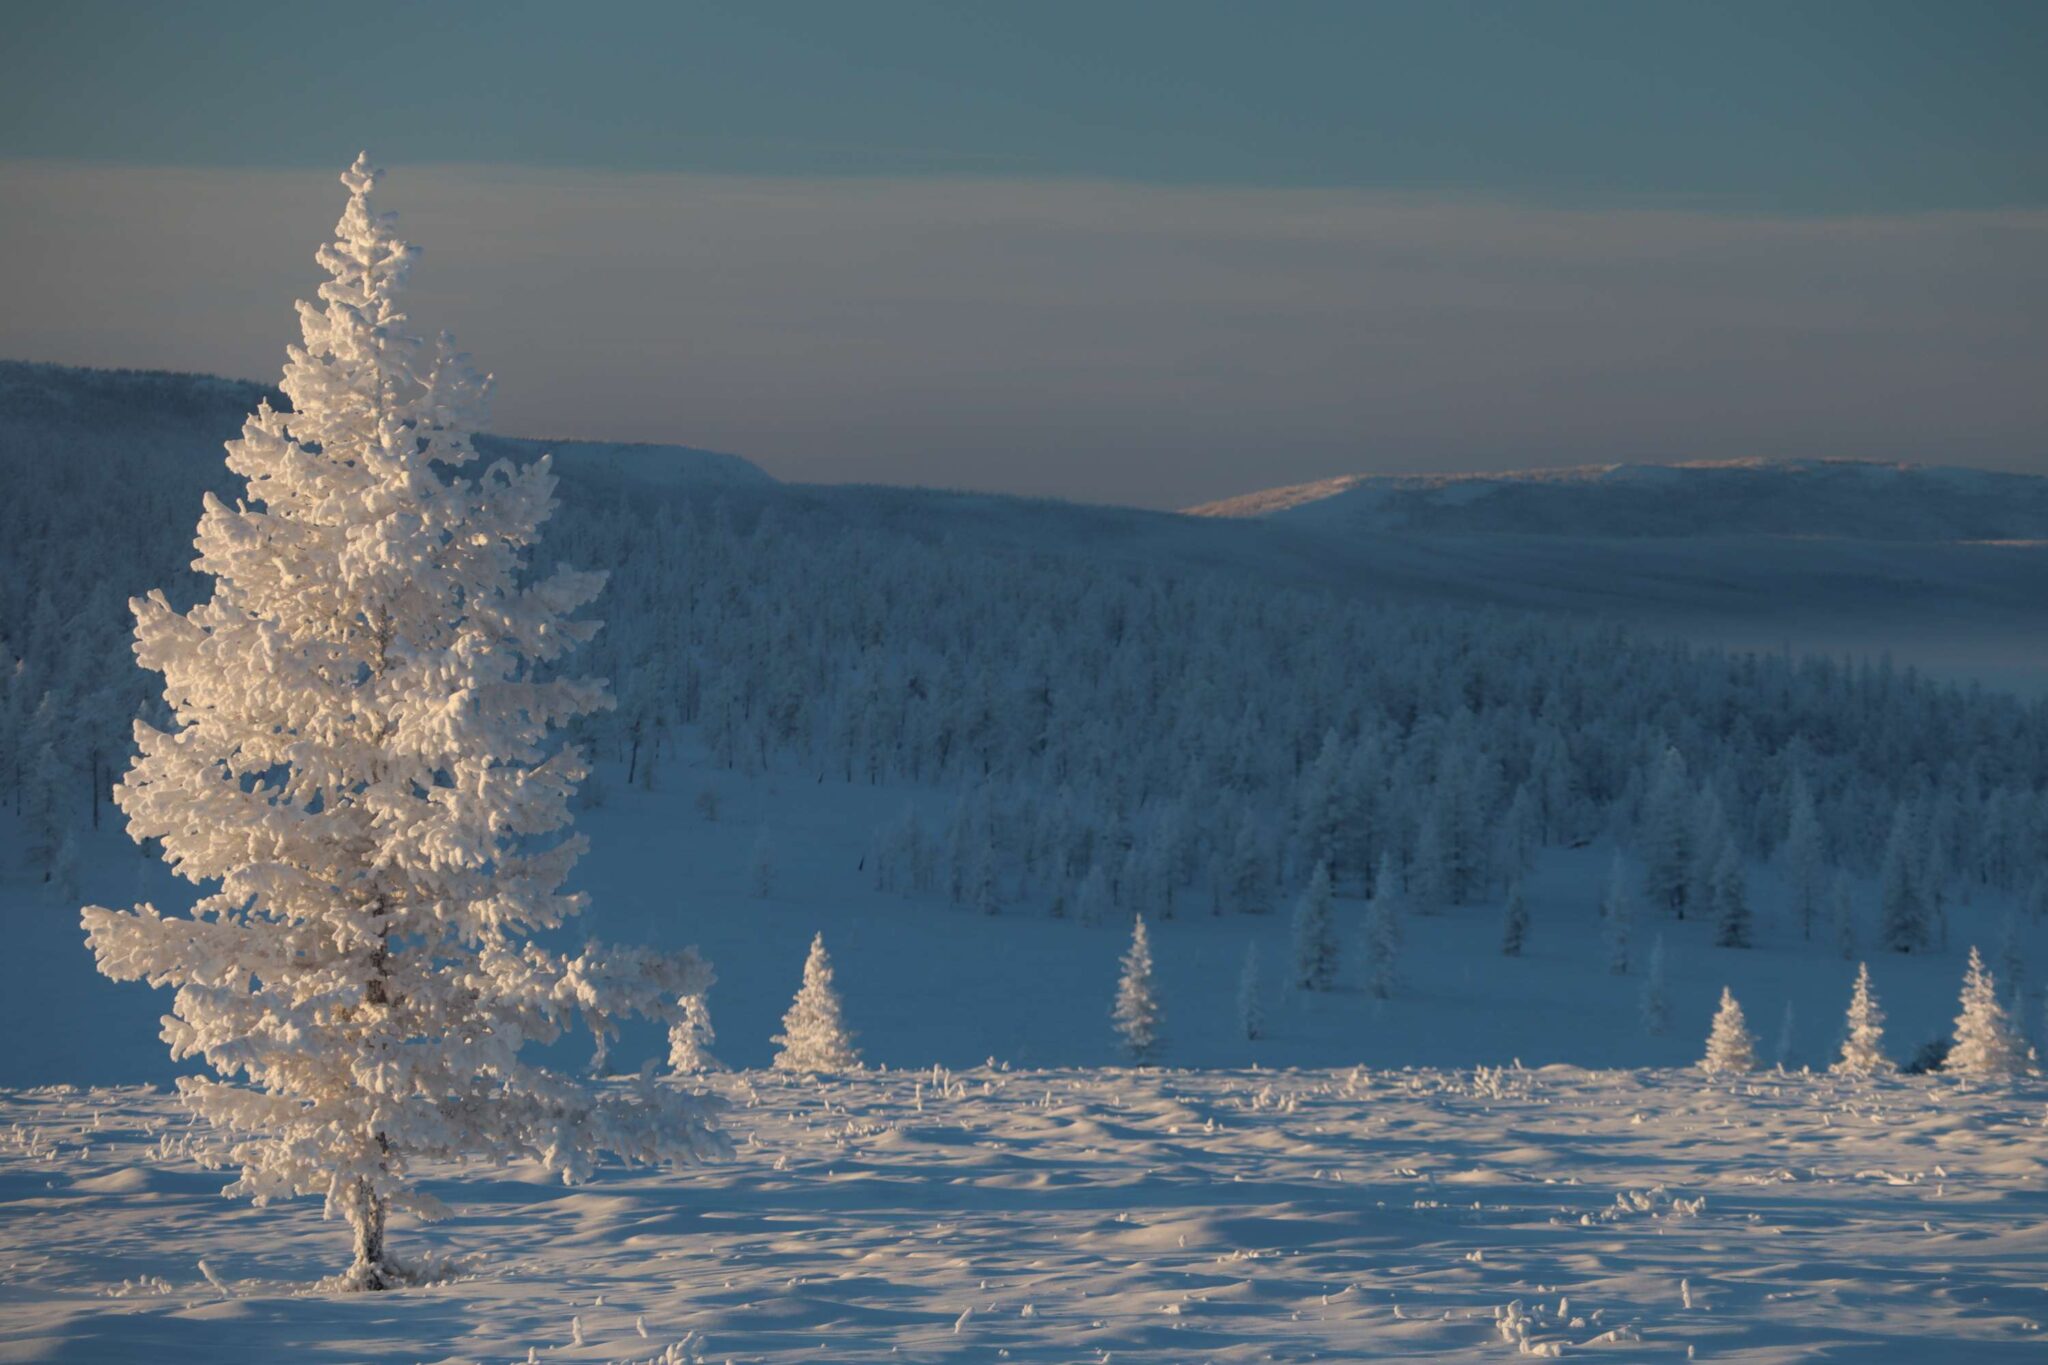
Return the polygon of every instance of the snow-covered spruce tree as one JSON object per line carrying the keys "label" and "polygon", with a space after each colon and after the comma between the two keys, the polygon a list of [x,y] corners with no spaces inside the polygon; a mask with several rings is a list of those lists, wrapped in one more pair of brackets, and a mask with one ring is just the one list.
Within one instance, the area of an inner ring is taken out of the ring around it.
{"label": "snow-covered spruce tree", "polygon": [[1504,956],[1520,957],[1526,944],[1529,920],[1522,881],[1517,877],[1509,887],[1503,913],[1501,947]]}
{"label": "snow-covered spruce tree", "polygon": [[377,174],[358,158],[337,240],[318,256],[332,278],[300,312],[304,343],[290,347],[282,384],[293,411],[260,407],[228,449],[228,467],[247,480],[246,502],[205,498],[195,568],[214,578],[212,598],[181,614],[158,591],[133,602],[138,662],[161,675],[173,728],[134,725],[138,755],[114,794],[136,840],[155,839],[182,878],[219,885],[185,916],[87,907],[82,923],[103,974],[178,988],[162,1033],[176,1059],[203,1058],[223,1079],[181,1078],[186,1104],[232,1138],[214,1157],[242,1171],[227,1193],[267,1199],[318,1193],[355,1233],[346,1287],[379,1290],[406,1279],[385,1244],[388,1214],[443,1211],[413,1180],[422,1160],[534,1158],[569,1181],[586,1177],[603,1150],[634,1160],[698,1159],[724,1150],[709,1102],[648,1085],[631,1094],[596,1091],[519,1061],[524,1042],[553,1040],[578,1019],[602,1040],[630,1012],[671,1020],[712,978],[696,955],[594,947],[567,959],[528,939],[580,913],[585,898],[560,890],[584,843],[566,832],[583,765],[575,750],[549,741],[555,725],[607,704],[602,682],[554,673],[555,662],[597,630],[570,615],[597,595],[602,577],[568,570],[525,582],[524,562],[554,504],[548,460],[463,477],[486,386],[451,348],[411,336],[397,300],[414,253],[370,202]]}
{"label": "snow-covered spruce tree", "polygon": [[1152,1059],[1160,1049],[1162,1012],[1153,986],[1153,964],[1146,924],[1141,915],[1134,917],[1132,940],[1121,960],[1122,969],[1112,1013],[1115,1028],[1132,1061],[1144,1062]]}
{"label": "snow-covered spruce tree", "polygon": [[1665,955],[1663,939],[1661,933],[1654,938],[1640,995],[1640,1010],[1645,1032],[1651,1036],[1662,1036],[1669,1027],[1669,1009],[1665,978]]}
{"label": "snow-covered spruce tree", "polygon": [[1500,819],[1495,858],[1499,874],[1504,880],[1519,879],[1532,870],[1541,844],[1541,816],[1539,800],[1531,784],[1524,782],[1515,789],[1507,809]]}
{"label": "snow-covered spruce tree", "polygon": [[1712,1025],[1705,1055],[1700,1064],[1702,1070],[1710,1075],[1746,1073],[1756,1069],[1755,1040],[1748,1030],[1742,1009],[1725,985]]}
{"label": "snow-covered spruce tree", "polygon": [[1239,982],[1237,1000],[1240,1029],[1246,1041],[1258,1041],[1263,1037],[1265,1028],[1258,948],[1255,941],[1247,945]]}
{"label": "snow-covered spruce tree", "polygon": [[1893,825],[1883,855],[1881,874],[1879,939],[1884,947],[1894,952],[1908,953],[1925,949],[1931,940],[1930,917],[1915,876],[1917,860],[1912,813],[1909,803],[1901,802],[1895,810]]}
{"label": "snow-covered spruce tree", "polygon": [[1732,842],[1724,806],[1718,791],[1709,779],[1697,792],[1691,808],[1690,857],[1687,870],[1686,909],[1709,918],[1715,913],[1724,848]]}
{"label": "snow-covered spruce tree", "polygon": [[1977,948],[1971,947],[1954,1032],[1954,1044],[1943,1063],[1942,1070],[1975,1079],[2000,1080],[2018,1076],[2030,1069],[2029,1050],[2014,1028],[1997,996],[1996,978],[1986,970]]}
{"label": "snow-covered spruce tree", "polygon": [[670,1047],[669,1064],[671,1070],[679,1075],[724,1070],[723,1065],[710,1051],[716,1037],[705,995],[699,994],[683,998],[681,1018],[671,1024],[669,1032]]}
{"label": "snow-covered spruce tree", "polygon": [[1836,1073],[1854,1076],[1865,1076],[1890,1073],[1897,1068],[1883,1050],[1883,1030],[1884,1014],[1872,988],[1867,964],[1860,963],[1846,1017],[1846,1032],[1839,1059],[1830,1069]]}
{"label": "snow-covered spruce tree", "polygon": [[1303,990],[1328,991],[1334,982],[1337,968],[1337,949],[1332,906],[1332,886],[1327,864],[1318,864],[1296,907],[1292,925],[1295,984]]}
{"label": "snow-covered spruce tree", "polygon": [[1382,856],[1375,879],[1374,894],[1365,916],[1363,949],[1367,988],[1375,999],[1386,1000],[1394,995],[1398,982],[1398,962],[1402,933],[1401,924],[1402,904],[1400,875],[1392,854]]}
{"label": "snow-covered spruce tree", "polygon": [[1814,922],[1821,911],[1826,890],[1826,864],[1822,830],[1817,817],[1813,799],[1803,777],[1795,775],[1791,794],[1787,833],[1779,851],[1792,897],[1792,911],[1799,924],[1802,940],[1813,938]]}
{"label": "snow-covered spruce tree", "polygon": [[1255,817],[1247,810],[1238,823],[1223,874],[1221,906],[1241,913],[1264,914],[1269,908],[1269,877],[1264,838]]}
{"label": "snow-covered spruce tree", "polygon": [[1741,857],[1732,839],[1723,842],[1712,879],[1716,946],[1744,949],[1752,945],[1752,921],[1745,873]]}
{"label": "snow-covered spruce tree", "polygon": [[1609,971],[1617,975],[1626,975],[1630,971],[1635,913],[1635,900],[1627,881],[1620,853],[1616,851],[1611,861],[1609,875],[1600,907]]}
{"label": "snow-covered spruce tree", "polygon": [[852,1044],[852,1035],[844,1023],[841,1003],[833,985],[834,970],[819,933],[815,935],[804,965],[801,985],[782,1021],[783,1032],[770,1039],[781,1047],[772,1060],[773,1069],[809,1074],[846,1072],[861,1068],[859,1053]]}
{"label": "snow-covered spruce tree", "polygon": [[1643,862],[1644,894],[1652,905],[1668,909],[1683,917],[1688,884],[1687,873],[1692,857],[1692,794],[1683,758],[1673,749],[1667,749],[1657,758],[1644,800],[1637,838]]}
{"label": "snow-covered spruce tree", "polygon": [[[63,822],[58,799],[59,766],[54,743],[41,743],[34,750],[27,784],[27,799],[22,812],[26,836],[24,857],[25,869],[45,883],[52,880],[63,839]],[[49,707],[45,706],[39,709],[47,716]]]}

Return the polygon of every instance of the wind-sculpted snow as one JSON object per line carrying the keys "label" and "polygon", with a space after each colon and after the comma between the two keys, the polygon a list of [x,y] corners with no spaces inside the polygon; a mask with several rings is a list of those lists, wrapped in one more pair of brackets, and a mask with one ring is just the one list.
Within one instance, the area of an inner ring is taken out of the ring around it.
{"label": "wind-sculpted snow", "polygon": [[437,1283],[362,1301],[320,1291],[332,1240],[310,1201],[256,1210],[223,1202],[183,1153],[195,1134],[170,1096],[146,1090],[44,1090],[0,1095],[0,1359],[54,1362],[500,1362],[1085,1361],[1232,1362],[1583,1355],[1606,1360],[2038,1360],[2043,1350],[2041,1272],[2048,1259],[2048,1088],[1973,1088],[1930,1078],[1860,1082],[1782,1073],[1711,1084],[1692,1071],[1600,1072],[1540,1071],[976,1071],[868,1073],[818,1082],[753,1072],[711,1078],[732,1105],[733,1161],[676,1175],[612,1169],[568,1192],[527,1166],[429,1172],[454,1217],[406,1240],[443,1249]]}

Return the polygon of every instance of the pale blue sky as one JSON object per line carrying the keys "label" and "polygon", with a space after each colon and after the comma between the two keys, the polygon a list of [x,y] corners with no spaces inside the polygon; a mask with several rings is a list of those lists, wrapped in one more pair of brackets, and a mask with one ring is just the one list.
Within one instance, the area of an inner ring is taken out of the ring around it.
{"label": "pale blue sky", "polygon": [[426,247],[425,298],[502,377],[502,427],[720,444],[796,478],[900,479],[1169,504],[1349,470],[1771,453],[2042,463],[2043,214],[2048,212],[2048,5],[1951,3],[1171,3],[117,4],[73,1],[10,11],[0,55],[0,233],[15,286],[0,351],[37,358],[269,372],[336,201],[330,175],[362,145],[393,170],[389,199]]}

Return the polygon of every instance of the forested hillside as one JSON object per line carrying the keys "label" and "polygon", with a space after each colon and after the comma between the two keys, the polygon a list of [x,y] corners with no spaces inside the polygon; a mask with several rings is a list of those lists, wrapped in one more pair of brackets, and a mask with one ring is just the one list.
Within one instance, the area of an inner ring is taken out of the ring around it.
{"label": "forested hillside", "polygon": [[[935,892],[994,914],[1253,913],[1289,904],[1324,864],[1340,890],[1368,891],[1388,868],[1421,913],[1485,897],[1516,882],[1539,847],[1617,834],[1645,866],[1639,890],[1666,913],[1726,919],[1733,942],[1748,934],[1744,867],[1775,857],[1796,883],[1801,932],[1828,932],[1839,895],[1830,867],[1881,878],[1881,905],[1851,910],[1902,950],[1940,942],[1946,905],[1981,888],[2024,891],[2039,883],[2048,810],[2048,716],[2039,705],[1934,683],[1883,664],[1719,653],[1554,617],[1367,600],[1144,553],[1096,554],[1083,533],[1028,551],[998,536],[965,536],[907,514],[884,492],[785,490],[729,456],[665,463],[655,478],[616,458],[567,463],[548,555],[612,572],[594,664],[613,678],[620,705],[583,731],[615,780],[647,783],[688,744],[733,770],[798,761],[822,781],[932,785],[955,794],[949,818],[886,815],[874,822],[871,873],[885,888]],[[161,585],[176,604],[202,591],[185,564],[201,494],[237,497],[217,447],[264,391],[228,381],[12,367],[0,372],[0,453],[8,483],[0,623],[10,664],[0,702],[0,770],[26,846],[7,854],[22,873],[62,883],[72,872],[67,833],[106,815],[103,792],[128,758],[127,719],[157,705],[129,659],[127,595]],[[501,443],[486,453],[524,459],[535,443]]]}

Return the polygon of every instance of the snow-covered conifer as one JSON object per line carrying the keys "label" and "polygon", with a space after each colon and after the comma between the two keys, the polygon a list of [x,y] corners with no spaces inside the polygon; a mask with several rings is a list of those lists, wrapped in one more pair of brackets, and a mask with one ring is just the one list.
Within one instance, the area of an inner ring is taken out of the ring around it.
{"label": "snow-covered conifer", "polygon": [[135,724],[136,759],[115,793],[135,839],[156,839],[179,876],[218,886],[186,916],[86,908],[82,924],[104,974],[178,988],[163,1031],[175,1058],[201,1057],[227,1080],[181,1079],[185,1102],[234,1139],[219,1159],[242,1170],[229,1192],[262,1199],[319,1193],[355,1234],[348,1287],[382,1289],[406,1277],[385,1246],[387,1213],[443,1211],[414,1181],[421,1163],[473,1156],[534,1159],[574,1181],[607,1149],[636,1160],[700,1157],[724,1148],[705,1101],[662,1089],[602,1094],[519,1061],[522,1043],[551,1041],[579,1017],[601,1040],[630,1012],[671,1020],[711,979],[696,955],[592,947],[570,960],[530,940],[582,911],[585,897],[560,889],[584,845],[564,830],[583,765],[573,748],[549,743],[554,727],[608,703],[601,682],[555,673],[554,662],[597,630],[571,614],[598,595],[601,576],[564,570],[530,582],[525,561],[555,503],[548,460],[465,475],[485,388],[445,337],[431,344],[411,335],[397,300],[414,252],[370,202],[376,175],[361,158],[343,178],[351,193],[315,304],[300,305],[303,344],[291,347],[282,383],[291,411],[260,405],[227,455],[248,489],[233,505],[206,496],[195,567],[213,578],[212,598],[180,614],[160,591],[134,601],[137,660],[162,675],[173,730]]}
{"label": "snow-covered conifer", "polygon": [[1224,874],[1224,899],[1228,908],[1244,913],[1262,914],[1270,909],[1270,875],[1264,836],[1255,817],[1247,810],[1237,824]]}
{"label": "snow-covered conifer", "polygon": [[1884,851],[1881,872],[1879,940],[1890,951],[1909,953],[1927,948],[1931,937],[1930,917],[1916,877],[1918,863],[1911,806],[1903,801],[1895,810],[1892,828]]}
{"label": "snow-covered conifer", "polygon": [[1741,857],[1732,840],[1724,840],[1715,866],[1712,887],[1717,947],[1746,948],[1752,945],[1751,918],[1745,872]]}
{"label": "snow-covered conifer", "polygon": [[1967,1077],[1990,1080],[2007,1079],[2023,1074],[2030,1067],[2029,1050],[2016,1031],[1997,995],[1996,977],[1985,968],[1977,948],[1971,947],[1960,1002],[1961,1010],[1955,1022],[1954,1043],[1943,1064],[1943,1070]]}
{"label": "snow-covered conifer", "polygon": [[1327,865],[1319,864],[1297,904],[1292,924],[1295,984],[1302,989],[1320,991],[1329,989],[1335,980],[1338,957],[1332,905],[1332,888]]}
{"label": "snow-covered conifer", "polygon": [[1710,784],[1701,787],[1694,799],[1691,811],[1692,824],[1688,840],[1691,855],[1687,872],[1686,909],[1707,917],[1716,917],[1722,878],[1724,852],[1733,843],[1722,801],[1716,788]]}
{"label": "snow-covered conifer", "polygon": [[[27,837],[24,851],[27,870],[44,882],[53,880],[57,860],[64,838],[64,824],[58,798],[59,768],[55,745],[47,742],[36,746],[26,783],[27,797],[23,811]],[[45,698],[41,714],[50,714],[49,699]]]}
{"label": "snow-covered conifer", "polygon": [[1675,749],[1666,749],[1658,758],[1644,800],[1638,838],[1644,869],[1644,892],[1651,905],[1684,914],[1688,884],[1688,870],[1692,856],[1692,796],[1683,759]]}
{"label": "snow-covered conifer", "polygon": [[1665,953],[1661,932],[1653,940],[1640,997],[1640,1010],[1645,1032],[1654,1037],[1663,1035],[1669,1027],[1669,1009],[1665,979]]}
{"label": "snow-covered conifer", "polygon": [[1948,846],[1925,817],[1932,814],[1931,809],[1916,813],[1914,840],[1918,861],[1912,873],[1912,883],[1918,889],[1934,943],[1943,952],[1949,947],[1949,903],[1952,875]]}
{"label": "snow-covered conifer", "polygon": [[1786,835],[1780,853],[1792,895],[1792,908],[1803,939],[1809,940],[1813,937],[1814,922],[1821,912],[1826,891],[1823,837],[1811,794],[1802,778],[1795,776]]}
{"label": "snow-covered conifer", "polygon": [[1439,801],[1432,804],[1419,821],[1413,857],[1409,866],[1410,886],[1414,904],[1420,913],[1434,915],[1442,912],[1454,899],[1451,833],[1445,829],[1444,807],[1447,803]]}
{"label": "snow-covered conifer", "polygon": [[1846,1017],[1846,1032],[1840,1057],[1830,1070],[1847,1075],[1864,1076],[1889,1073],[1897,1068],[1883,1050],[1883,1029],[1884,1015],[1871,984],[1867,964],[1860,963]]}
{"label": "snow-covered conifer", "polygon": [[1499,876],[1508,883],[1518,880],[1532,869],[1541,840],[1541,812],[1539,798],[1530,783],[1525,782],[1516,788],[1507,810],[1501,815],[1496,856]]}
{"label": "snow-covered conifer", "polygon": [[834,970],[820,933],[815,935],[805,962],[800,987],[782,1021],[782,1032],[770,1039],[781,1046],[772,1060],[773,1069],[807,1074],[843,1072],[860,1069],[859,1053],[852,1043],[853,1036],[844,1023],[841,1003],[833,983]]}
{"label": "snow-covered conifer", "polygon": [[1755,1069],[1754,1040],[1747,1027],[1741,1008],[1728,988],[1724,986],[1719,1006],[1713,1021],[1705,1055],[1700,1064],[1702,1070],[1710,1075],[1745,1073]]}
{"label": "snow-covered conifer", "polygon": [[1153,985],[1153,963],[1145,921],[1142,915],[1134,917],[1132,940],[1121,960],[1122,969],[1112,1012],[1113,1022],[1128,1054],[1135,1061],[1144,1062],[1155,1056],[1161,1044],[1162,1011]]}
{"label": "snow-covered conifer", "polygon": [[683,1075],[724,1069],[710,1049],[716,1038],[705,995],[699,994],[683,998],[681,1018],[671,1024],[669,1032],[670,1049],[669,1064],[671,1071]]}
{"label": "snow-covered conifer", "polygon": [[1305,770],[1295,789],[1295,824],[1304,859],[1312,865],[1335,866],[1348,816],[1343,779],[1345,760],[1343,746],[1336,731],[1327,731],[1316,759]]}
{"label": "snow-covered conifer", "polygon": [[1367,908],[1364,927],[1364,960],[1367,988],[1377,1000],[1391,999],[1398,985],[1398,963],[1401,940],[1402,894],[1401,879],[1392,854],[1383,855],[1375,878],[1374,895]]}
{"label": "snow-covered conifer", "polygon": [[1609,971],[1617,975],[1626,975],[1631,969],[1635,908],[1635,899],[1626,879],[1621,854],[1617,851],[1611,860],[1609,874],[1601,904],[1601,911]]}
{"label": "snow-covered conifer", "polygon": [[1258,949],[1255,941],[1247,945],[1239,982],[1237,1000],[1239,1021],[1242,1034],[1249,1042],[1263,1038],[1265,1025]]}
{"label": "snow-covered conifer", "polygon": [[1518,876],[1509,887],[1503,913],[1501,941],[1501,953],[1511,957],[1520,957],[1525,946],[1529,927],[1529,919],[1522,882]]}

